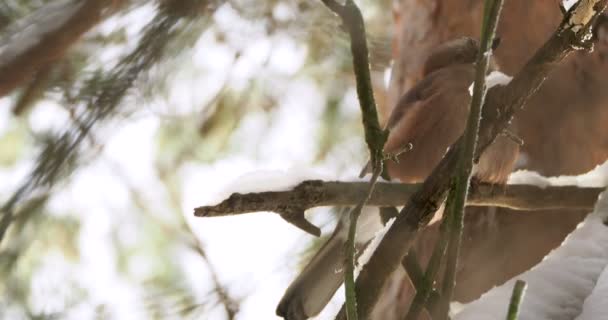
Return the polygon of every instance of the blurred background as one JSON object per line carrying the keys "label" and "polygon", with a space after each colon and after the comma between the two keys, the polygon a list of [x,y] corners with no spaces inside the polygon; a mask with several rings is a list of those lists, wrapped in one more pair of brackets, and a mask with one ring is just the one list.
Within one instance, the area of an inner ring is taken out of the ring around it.
{"label": "blurred background", "polygon": [[[348,38],[336,18],[318,1],[75,1],[9,0],[0,2],[0,71],[17,75],[7,64],[21,64],[19,71],[30,70],[21,79],[0,79],[0,197],[2,208],[0,255],[0,319],[270,319],[281,296],[316,241],[270,212],[230,218],[194,219],[193,207],[214,203],[242,174],[264,171],[320,174],[337,178],[357,171],[367,158],[354,86]],[[360,2],[368,28],[377,98],[381,105],[388,80],[392,29],[389,0]],[[70,39],[53,38],[51,44],[42,43],[46,33],[60,28],[81,29]],[[332,216],[321,209],[310,216],[325,232],[332,228]],[[9,60],[29,50],[41,55],[25,62]],[[320,318],[327,318],[340,306],[341,295]],[[40,63],[34,71],[28,69],[36,58]]]}

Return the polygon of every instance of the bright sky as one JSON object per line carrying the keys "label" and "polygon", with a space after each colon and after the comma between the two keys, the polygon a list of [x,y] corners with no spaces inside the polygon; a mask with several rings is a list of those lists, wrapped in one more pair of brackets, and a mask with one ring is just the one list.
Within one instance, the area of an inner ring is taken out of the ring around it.
{"label": "bright sky", "polygon": [[[272,81],[272,89],[281,94],[278,107],[270,123],[264,115],[253,113],[245,118],[231,139],[232,154],[212,164],[192,163],[180,168],[183,214],[203,245],[223,284],[228,287],[231,295],[242,300],[238,319],[273,319],[276,305],[290,281],[296,274],[301,253],[312,237],[286,223],[275,214],[261,213],[229,218],[203,219],[192,217],[193,207],[211,203],[241,175],[265,170],[297,172],[306,178],[316,174],[336,176],[340,164],[320,165],[308,170],[315,157],[317,128],[325,100],[313,80],[305,76],[294,76],[306,59],[307,49],[287,36],[280,34],[270,37],[263,35],[263,29],[240,18],[228,4],[214,14],[215,27],[224,32],[227,42],[219,43],[211,32],[204,32],[194,46],[194,51],[171,72],[169,95],[161,101],[141,101],[141,110],[128,120],[102,131],[105,147],[96,160],[78,170],[67,183],[59,188],[49,203],[50,214],[74,215],[82,222],[78,245],[80,261],[67,260],[60,251],[49,252],[43,259],[43,265],[33,279],[31,305],[33,310],[49,313],[63,310],[75,292],[69,292],[65,283],[75,283],[90,295],[90,306],[78,306],[67,318],[79,319],[92,317],[95,305],[106,304],[113,319],[148,319],[140,302],[146,293],[131,279],[121,275],[116,268],[117,258],[112,246],[113,228],[118,228],[122,241],[136,241],[139,235],[127,184],[135,185],[148,202],[162,208],[168,199],[158,198],[162,188],[154,166],[156,151],[156,135],[162,120],[158,115],[186,115],[200,107],[227,81],[236,88],[244,88],[253,77]],[[70,120],[67,112],[53,100],[43,100],[37,104],[27,119],[34,131],[62,130]],[[146,5],[119,18],[109,19],[97,28],[106,36],[120,26],[127,25],[128,50],[138,41],[140,31],[154,14],[153,6]],[[193,290],[202,300],[212,288],[205,264],[190,252],[175,252],[175,258],[179,259]],[[0,170],[1,192],[9,195],[28,173],[28,161],[19,161],[18,167]],[[110,68],[125,51],[125,46],[104,47],[91,62],[91,70],[99,67]],[[16,120],[9,113],[10,99],[4,97],[0,102],[0,134],[9,130]],[[150,271],[149,261],[135,257],[129,267],[135,278],[144,279]],[[210,319],[224,319],[223,311],[221,307],[211,310]],[[328,216],[318,212],[313,219],[317,222],[328,222]],[[339,301],[323,315],[321,319],[331,316],[339,306]],[[275,13],[280,16],[290,15],[289,8],[282,6]],[[241,51],[240,58],[234,63],[237,50]],[[264,181],[259,181],[259,187],[270,185]],[[33,159],[35,151],[27,155]],[[13,314],[17,319],[25,315]]]}

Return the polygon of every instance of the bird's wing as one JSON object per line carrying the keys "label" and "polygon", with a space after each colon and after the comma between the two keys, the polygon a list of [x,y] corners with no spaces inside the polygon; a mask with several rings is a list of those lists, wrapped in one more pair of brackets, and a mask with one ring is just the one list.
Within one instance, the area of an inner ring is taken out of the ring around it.
{"label": "bird's wing", "polygon": [[[387,122],[386,129],[392,130],[402,121],[403,117],[410,116],[416,111],[416,106],[420,106],[425,100],[429,98],[432,93],[433,76],[428,76],[419,82],[400,98],[397,104],[392,111]],[[371,172],[371,165],[369,160],[363,167],[359,175],[360,178]],[[391,138],[389,134],[389,141]]]}
{"label": "bird's wing", "polygon": [[412,107],[429,98],[432,93],[432,86],[435,78],[434,74],[426,77],[409,90],[407,93],[402,96],[392,111],[387,123],[387,127],[389,130],[394,128],[401,120],[405,116],[411,111]]}
{"label": "bird's wing", "polygon": [[[411,90],[416,93],[407,92],[417,98],[412,102],[404,98],[403,102],[409,102],[399,106],[403,111],[400,117],[395,116],[393,125],[384,149],[388,153],[400,153],[397,158],[398,162],[388,161],[386,165],[391,176],[397,178],[401,181],[410,183],[423,181],[446,153],[447,149],[461,136],[465,126],[471,97],[467,89],[474,78],[474,65],[459,65],[439,70],[429,75]],[[411,146],[408,150],[402,153],[405,146]]]}

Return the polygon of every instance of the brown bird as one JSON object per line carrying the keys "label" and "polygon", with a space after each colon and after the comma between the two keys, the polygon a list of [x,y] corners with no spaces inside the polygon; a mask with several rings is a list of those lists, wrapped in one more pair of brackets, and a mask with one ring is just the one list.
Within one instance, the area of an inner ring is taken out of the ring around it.
{"label": "brown bird", "polygon": [[[478,52],[478,44],[476,40],[466,37],[450,41],[435,48],[426,60],[423,70],[423,79],[404,95],[400,99],[389,118],[387,125],[390,133],[384,149],[388,153],[396,153],[408,146],[412,149],[399,155],[398,162],[387,161],[387,168],[390,176],[406,183],[421,182],[427,177],[442,158],[448,149],[463,133],[466,125],[471,97],[469,89],[475,78],[475,63]],[[348,214],[343,214],[333,234],[293,283],[288,288],[277,308],[277,315],[290,320],[306,319],[319,313],[325,306],[343,281],[342,267],[344,260],[343,248],[347,234]],[[519,150],[518,144],[506,137],[501,136],[483,153],[476,167],[475,175],[478,180],[494,183],[504,183],[512,170]],[[357,238],[357,245],[362,248],[382,225],[377,211],[368,209],[363,212],[358,223]],[[492,62],[492,69],[497,67]]]}

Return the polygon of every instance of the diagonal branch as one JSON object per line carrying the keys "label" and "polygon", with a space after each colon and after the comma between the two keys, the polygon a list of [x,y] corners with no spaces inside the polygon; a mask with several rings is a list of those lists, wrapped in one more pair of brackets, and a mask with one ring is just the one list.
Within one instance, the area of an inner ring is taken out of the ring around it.
{"label": "diagonal branch", "polygon": [[0,41],[0,97],[7,94],[33,76],[35,72],[48,66],[54,61],[62,57],[69,48],[86,32],[102,20],[103,16],[107,14],[107,10],[116,8],[123,0],[65,0],[61,1],[52,1],[21,20],[17,21]]}
{"label": "diagonal branch", "polygon": [[360,199],[358,203],[350,212],[350,219],[346,249],[345,276],[344,274],[345,281],[346,306],[349,320],[357,320],[358,318],[356,304],[355,279],[355,262],[356,257],[355,238],[357,226],[357,221],[365,204],[368,202],[374,190],[381,172],[381,165],[375,168],[366,193],[365,196]]}
{"label": "diagonal branch", "polygon": [[[453,215],[454,200],[454,196],[448,196],[445,212],[449,213],[445,217],[442,221],[439,229],[440,233],[439,237],[423,275],[425,281],[415,288],[416,292],[409,309],[404,319],[407,320],[415,320],[419,318],[419,314],[422,310],[423,306],[428,305],[429,300],[433,291],[437,291],[435,300],[431,306],[427,306],[427,310],[431,316],[442,311],[440,309],[443,298],[434,287],[436,281],[436,276],[439,271],[441,264],[449,243],[449,235],[450,229],[454,223],[454,213]],[[408,276],[411,276],[410,272],[412,268],[407,268]],[[454,188],[450,192],[455,193]],[[413,249],[410,249],[409,255]],[[407,255],[404,260],[407,260]]]}
{"label": "diagonal branch", "polygon": [[460,250],[464,225],[464,210],[470,182],[473,165],[473,160],[477,143],[479,126],[482,109],[486,93],[486,83],[485,79],[490,61],[491,48],[503,3],[503,0],[486,0],[484,6],[484,21],[482,27],[480,48],[476,61],[476,73],[473,92],[467,126],[463,136],[464,143],[459,156],[458,170],[452,191],[447,200],[447,206],[452,208],[448,213],[451,217],[446,221],[450,227],[448,253],[439,313],[439,317],[443,319],[448,318],[449,304],[451,300],[455,284],[456,267]]}
{"label": "diagonal branch", "polygon": [[[434,278],[439,268],[439,262],[443,254],[442,250],[446,247],[438,244],[432,255],[425,272],[418,263],[414,249],[410,250],[403,260],[402,264],[412,282],[416,292],[408,311],[404,320],[417,319],[419,314],[425,306],[431,315],[439,303],[441,297],[439,291],[434,288],[435,283]],[[447,234],[441,230],[441,237],[438,243],[447,243]]]}
{"label": "diagonal branch", "polygon": [[382,151],[388,135],[388,133],[380,127],[373,93],[369,65],[369,59],[364,22],[360,11],[353,0],[346,0],[345,4],[343,5],[334,0],[322,0],[325,5],[340,17],[350,36],[351,42],[351,52],[353,56],[353,66],[356,79],[357,93],[361,109],[366,142],[370,151],[370,160],[373,172],[381,163],[383,158]]}
{"label": "diagonal branch", "polygon": [[353,64],[356,80],[357,93],[362,114],[366,142],[370,152],[370,162],[373,175],[370,181],[368,192],[351,212],[350,222],[346,250],[345,287],[347,312],[349,320],[357,320],[356,295],[354,287],[355,249],[355,237],[357,220],[363,207],[373,191],[378,178],[382,172],[383,160],[383,148],[388,136],[388,132],[380,128],[371,80],[369,64],[369,56],[366,37],[365,26],[361,12],[353,0],[347,0],[343,6],[334,0],[323,0],[324,4],[339,16],[349,33],[351,41],[351,52],[353,56]]}

